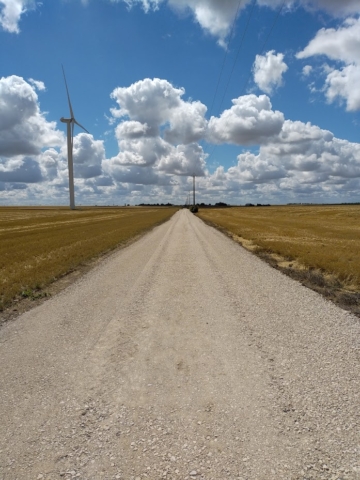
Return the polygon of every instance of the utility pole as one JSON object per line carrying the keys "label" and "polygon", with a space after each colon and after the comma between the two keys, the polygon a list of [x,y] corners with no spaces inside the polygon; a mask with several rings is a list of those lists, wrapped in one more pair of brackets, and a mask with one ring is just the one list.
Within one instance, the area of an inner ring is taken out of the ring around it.
{"label": "utility pole", "polygon": [[193,175],[193,205],[195,208],[195,175]]}

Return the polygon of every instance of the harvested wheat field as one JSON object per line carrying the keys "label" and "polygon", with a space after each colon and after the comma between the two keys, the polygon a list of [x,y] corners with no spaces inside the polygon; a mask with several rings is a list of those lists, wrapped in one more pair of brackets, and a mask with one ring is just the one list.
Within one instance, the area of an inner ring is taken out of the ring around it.
{"label": "harvested wheat field", "polygon": [[83,208],[72,211],[66,208],[14,207],[0,207],[0,311],[17,296],[28,297],[36,297],[38,291],[56,279],[73,270],[83,263],[126,242],[154,226],[170,218],[176,210],[175,208]]}
{"label": "harvested wheat field", "polygon": [[327,205],[317,206],[310,205],[304,206],[292,206],[250,207],[238,207],[214,209],[200,209],[199,217],[228,232],[246,248],[258,254],[285,272],[303,281],[331,297],[337,291],[336,298],[340,303],[358,304],[359,300],[356,292],[360,292],[360,205],[338,206]]}

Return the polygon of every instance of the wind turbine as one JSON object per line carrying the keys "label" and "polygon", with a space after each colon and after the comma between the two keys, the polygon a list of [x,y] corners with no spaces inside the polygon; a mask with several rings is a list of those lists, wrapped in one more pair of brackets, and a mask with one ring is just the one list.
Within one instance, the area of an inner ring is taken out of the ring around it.
{"label": "wind turbine", "polygon": [[70,113],[70,118],[61,117],[60,121],[67,124],[67,142],[68,160],[69,182],[70,205],[70,209],[75,210],[74,182],[73,161],[73,145],[74,129],[74,125],[77,124],[81,128],[87,133],[90,133],[75,119],[71,103],[70,98],[68,87],[65,74],[63,65],[62,68],[66,89],[69,107]]}

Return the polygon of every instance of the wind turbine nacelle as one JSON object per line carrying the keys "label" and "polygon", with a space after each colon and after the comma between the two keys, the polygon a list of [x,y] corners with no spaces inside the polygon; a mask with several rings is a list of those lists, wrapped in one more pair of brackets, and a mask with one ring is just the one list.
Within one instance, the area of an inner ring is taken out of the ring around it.
{"label": "wind turbine nacelle", "polygon": [[63,117],[61,117],[60,120],[62,123],[67,123],[71,120],[69,119],[67,119]]}

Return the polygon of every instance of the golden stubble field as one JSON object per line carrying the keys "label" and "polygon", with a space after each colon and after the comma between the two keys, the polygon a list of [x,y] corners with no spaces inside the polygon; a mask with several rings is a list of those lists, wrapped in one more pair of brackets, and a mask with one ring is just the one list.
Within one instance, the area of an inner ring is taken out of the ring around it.
{"label": "golden stubble field", "polygon": [[52,282],[86,262],[127,242],[138,235],[170,218],[177,210],[176,208],[136,207],[110,208],[83,208],[72,211],[66,208],[16,207],[0,207],[0,311],[12,302],[15,297],[31,297]]}
{"label": "golden stubble field", "polygon": [[342,287],[351,291],[360,292],[360,205],[339,206],[325,205],[319,206],[309,205],[303,206],[296,205],[292,206],[248,207],[237,207],[218,209],[200,209],[199,217],[229,232],[243,245],[256,253],[269,254],[278,261],[278,265],[297,270],[305,269],[309,271],[315,270],[320,273],[334,285],[339,281]]}

